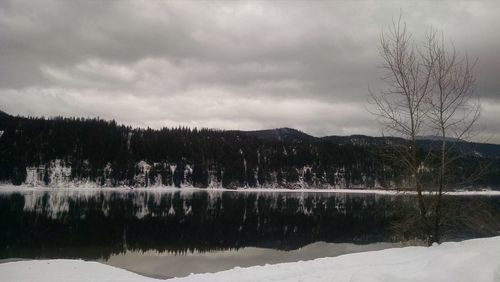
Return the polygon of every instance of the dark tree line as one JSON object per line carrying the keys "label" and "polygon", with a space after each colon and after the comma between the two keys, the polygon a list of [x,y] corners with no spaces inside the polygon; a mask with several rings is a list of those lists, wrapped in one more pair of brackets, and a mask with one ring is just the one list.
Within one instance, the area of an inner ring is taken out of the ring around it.
{"label": "dark tree line", "polygon": [[[67,181],[89,181],[105,186],[147,186],[160,184],[164,185],[204,187],[215,185],[228,188],[243,187],[283,187],[288,188],[309,187],[320,188],[332,186],[339,187],[393,187],[405,179],[400,168],[378,156],[381,147],[388,151],[391,147],[377,142],[370,144],[337,142],[335,138],[313,138],[286,140],[260,137],[256,132],[228,131],[180,127],[176,128],[163,128],[159,130],[134,128],[99,119],[63,118],[33,118],[13,117],[3,113],[0,117],[0,181],[17,185],[27,182],[27,171],[33,171],[41,184],[50,184],[54,182],[56,166],[70,167],[70,175],[65,176]],[[490,173],[470,185],[475,186],[498,187],[500,182],[498,158],[493,160]],[[459,177],[473,171],[476,163],[488,158],[472,155],[466,157],[456,171]]]}

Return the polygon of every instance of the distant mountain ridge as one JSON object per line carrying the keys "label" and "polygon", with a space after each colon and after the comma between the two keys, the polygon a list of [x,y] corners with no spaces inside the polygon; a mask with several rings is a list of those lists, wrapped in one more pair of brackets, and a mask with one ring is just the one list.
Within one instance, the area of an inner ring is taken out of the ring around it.
{"label": "distant mountain ridge", "polygon": [[[338,145],[372,146],[397,143],[405,140],[398,137],[377,137],[358,134],[343,136],[335,135],[320,137],[316,137],[295,129],[284,127],[286,128],[269,129],[265,130],[243,131],[232,131],[240,134],[257,138],[264,141],[303,143],[331,142]],[[474,150],[481,155],[496,158],[500,158],[500,144],[483,143],[471,142],[462,144],[460,147]],[[437,148],[441,140],[439,136],[432,136],[419,136],[417,139],[417,144],[422,148],[428,149],[429,147]],[[457,140],[453,138],[446,138],[447,142],[454,142]]]}
{"label": "distant mountain ridge", "polygon": [[244,131],[240,130],[234,131],[243,135],[255,137],[262,140],[269,141],[297,142],[305,142],[318,141],[318,138],[310,135],[299,130],[285,127],[283,128],[270,129],[264,130]]}
{"label": "distant mountain ridge", "polygon": [[299,143],[316,142],[332,142],[341,145],[378,145],[387,143],[389,141],[403,140],[399,138],[387,137],[374,137],[360,134],[343,136],[334,135],[321,137],[316,137],[308,134],[296,129],[286,127],[284,128],[268,129],[264,130],[244,131],[243,130],[233,131],[243,135],[254,137],[266,141],[272,141],[295,142]]}
{"label": "distant mountain ridge", "polygon": [[[222,131],[234,133],[257,138],[262,140],[269,141],[298,142],[313,142],[330,141],[334,143],[344,145],[348,144],[355,145],[375,145],[386,144],[386,143],[402,141],[403,139],[398,137],[384,136],[372,136],[360,134],[346,135],[331,135],[320,137],[313,136],[297,129],[286,127],[279,128],[258,130],[220,130]],[[442,137],[431,135],[426,135],[424,136],[418,136],[416,140],[423,141],[440,141]],[[17,117],[0,110],[0,119],[25,118],[23,117]],[[496,146],[500,148],[500,144],[471,142],[471,143],[478,144]],[[453,138],[447,138],[447,142],[452,142],[457,141]]]}
{"label": "distant mountain ridge", "polygon": [[[331,142],[338,145],[372,146],[397,143],[405,140],[399,137],[381,136],[371,136],[359,134],[349,135],[333,135],[320,137],[316,137],[296,129],[287,127],[280,128],[244,131],[246,130],[222,130],[220,131],[255,138],[263,141],[274,142],[309,143]],[[473,148],[478,154],[495,158],[500,158],[500,144],[486,143],[471,142],[464,146],[468,149]],[[436,147],[441,140],[439,136],[429,135],[417,137],[418,145],[422,148]],[[2,121],[25,117],[16,117],[0,110],[0,127]],[[447,142],[456,142],[455,138],[447,138]]]}

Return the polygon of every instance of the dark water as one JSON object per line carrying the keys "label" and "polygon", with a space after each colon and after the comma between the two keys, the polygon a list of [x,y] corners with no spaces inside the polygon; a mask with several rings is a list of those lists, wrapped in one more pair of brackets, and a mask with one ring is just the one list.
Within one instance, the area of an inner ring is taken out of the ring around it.
{"label": "dark water", "polygon": [[[79,258],[101,261],[148,275],[161,277],[185,275],[191,272],[202,272],[222,270],[238,265],[243,266],[314,258],[398,246],[392,243],[393,238],[392,224],[412,210],[414,201],[411,197],[365,194],[237,192],[212,192],[100,191],[71,190],[39,191],[31,191],[0,193],[0,259],[21,258],[31,259],[54,258]],[[446,197],[448,203],[457,208],[457,212],[468,213],[467,209],[484,209],[500,215],[500,197]],[[485,221],[478,221],[449,230],[448,239],[461,239],[481,236],[496,235],[498,226],[485,226]]]}

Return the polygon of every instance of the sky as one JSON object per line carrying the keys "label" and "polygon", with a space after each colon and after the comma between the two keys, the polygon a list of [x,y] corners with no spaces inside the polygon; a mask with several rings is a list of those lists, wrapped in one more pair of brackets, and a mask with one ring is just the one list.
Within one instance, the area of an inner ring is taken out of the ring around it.
{"label": "sky", "polygon": [[380,126],[370,112],[369,89],[384,89],[378,44],[381,32],[401,13],[415,41],[420,42],[431,27],[441,31],[460,53],[479,60],[474,70],[477,78],[476,92],[481,98],[482,113],[478,129],[482,140],[500,144],[500,34],[500,1],[408,1],[375,1],[231,1],[223,2],[201,1],[58,1],[2,0],[0,4],[0,110],[14,115],[100,117],[128,125],[155,128],[181,126],[251,130],[284,127],[292,127],[316,136],[357,134],[380,135]]}

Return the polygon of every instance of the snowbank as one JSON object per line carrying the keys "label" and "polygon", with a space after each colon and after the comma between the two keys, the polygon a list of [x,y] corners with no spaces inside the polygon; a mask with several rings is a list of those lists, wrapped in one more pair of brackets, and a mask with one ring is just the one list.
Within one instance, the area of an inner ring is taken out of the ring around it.
{"label": "snowbank", "polygon": [[[272,265],[258,266],[246,268],[235,268],[231,270],[208,274],[197,274],[182,278],[176,278],[168,281],[176,282],[191,281],[236,281],[240,282],[253,281],[402,281],[500,281],[500,236],[491,238],[469,240],[456,243],[449,242],[438,246],[428,247],[408,247],[345,255],[336,257]],[[22,261],[0,264],[0,276],[2,281],[103,281],[137,281],[152,282],[161,280],[145,277],[123,270],[94,262],[87,262],[76,260],[48,260],[44,261]]]}
{"label": "snowbank", "polygon": [[23,261],[11,262],[0,264],[0,281],[19,282],[74,282],[101,281],[112,282],[116,281],[127,282],[141,282],[164,281],[146,277],[121,269],[95,262],[88,262],[80,260],[35,260],[31,261]]}

